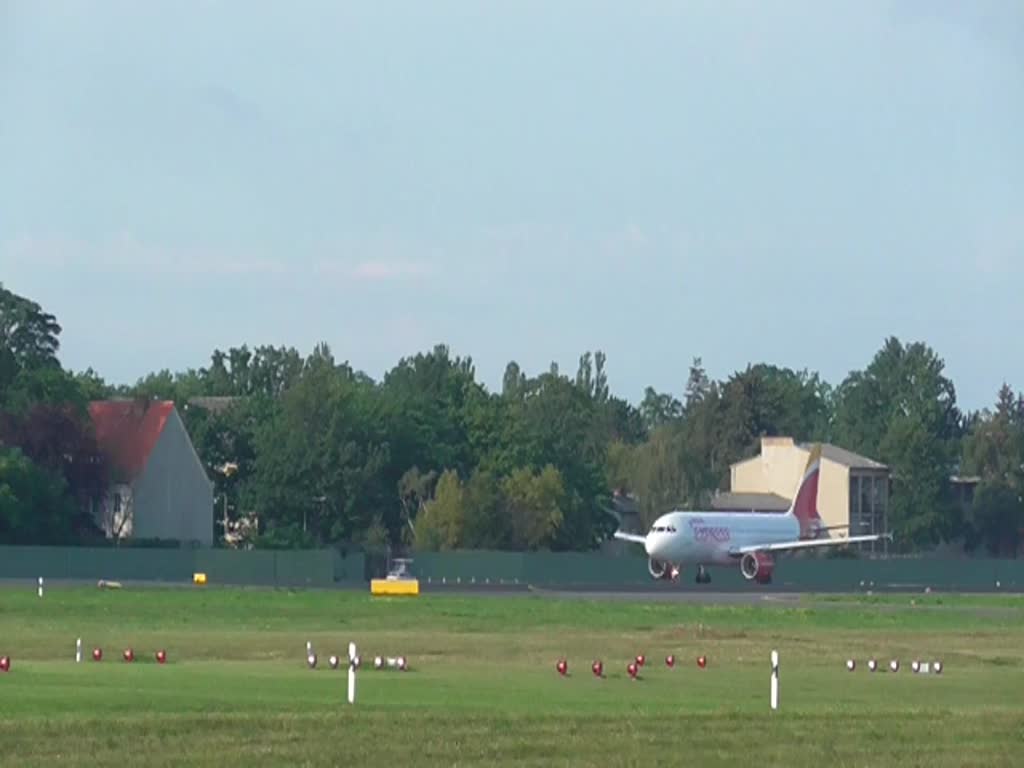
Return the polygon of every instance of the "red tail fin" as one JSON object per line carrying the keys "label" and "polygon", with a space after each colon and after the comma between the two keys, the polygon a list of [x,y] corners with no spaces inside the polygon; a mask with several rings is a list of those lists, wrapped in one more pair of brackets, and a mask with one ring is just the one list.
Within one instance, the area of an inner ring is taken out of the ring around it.
{"label": "red tail fin", "polygon": [[821,445],[815,445],[811,452],[804,472],[790,508],[789,513],[795,516],[800,524],[801,536],[815,535],[821,520],[817,507],[817,501],[820,471]]}

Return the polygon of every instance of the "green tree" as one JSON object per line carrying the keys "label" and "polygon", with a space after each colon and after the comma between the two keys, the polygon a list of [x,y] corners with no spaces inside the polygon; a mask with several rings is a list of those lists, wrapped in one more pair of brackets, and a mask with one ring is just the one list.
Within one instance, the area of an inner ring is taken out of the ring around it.
{"label": "green tree", "polygon": [[507,516],[511,530],[511,547],[515,549],[533,550],[550,547],[563,521],[562,509],[568,502],[561,474],[555,467],[549,465],[536,474],[527,469],[520,469],[505,479],[503,489]]}
{"label": "green tree", "polygon": [[43,311],[40,305],[33,301],[9,291],[0,282],[0,396],[7,391],[21,371],[45,368],[56,369],[60,367],[57,357],[61,328],[54,316]]}
{"label": "green tree", "polygon": [[502,396],[511,400],[520,399],[525,392],[526,386],[526,376],[515,361],[512,361],[507,364],[503,377]]}
{"label": "green tree", "polygon": [[895,338],[889,338],[865,370],[852,373],[836,391],[834,434],[837,442],[847,448],[879,459],[890,466],[894,478],[889,517],[896,536],[894,547],[904,551],[933,545],[957,533],[956,509],[949,492],[949,477],[959,454],[963,420],[956,404],[955,388],[944,372],[944,363],[928,345],[919,342],[905,345]]}
{"label": "green tree", "polygon": [[605,478],[606,452],[607,446],[595,438],[594,426],[596,407],[590,396],[566,377],[548,373],[529,381],[524,401],[510,404],[510,422],[512,426],[507,445],[516,459],[514,466],[539,471],[549,464],[559,470],[564,483],[566,498],[563,508],[563,521],[552,543],[553,548],[562,550],[589,549],[603,539],[614,529],[615,521],[605,511],[610,491]]}
{"label": "green tree", "polygon": [[980,484],[975,494],[972,507],[971,522],[978,538],[993,555],[1016,557],[1020,550],[1022,539],[1021,533],[1024,528],[1024,493],[1020,488],[986,479]]}
{"label": "green tree", "polygon": [[336,364],[327,346],[319,346],[308,359],[301,379],[285,392],[270,419],[256,434],[254,474],[243,495],[247,507],[255,509],[270,528],[306,532],[317,545],[358,539],[368,529],[374,513],[384,510],[386,498],[397,506],[392,484],[386,487],[382,479],[389,460],[388,446],[381,432],[381,415],[372,388],[346,364]]}
{"label": "green tree", "polygon": [[73,375],[68,373],[59,367],[26,368],[21,370],[0,397],[3,402],[0,409],[10,412],[24,413],[30,410],[35,404],[43,403],[59,407],[69,405],[84,419],[87,405],[84,391]]}
{"label": "green tree", "polygon": [[679,425],[666,425],[655,430],[647,442],[632,449],[631,455],[626,456],[619,452],[617,457],[619,477],[628,477],[628,489],[638,497],[642,525],[647,529],[657,517],[671,510],[692,508],[702,505],[707,499],[710,482],[707,470],[701,459],[691,452],[684,428]]}
{"label": "green tree", "polygon": [[109,468],[97,444],[91,425],[76,408],[70,405],[58,406],[38,402],[25,413],[0,413],[0,444],[16,448],[39,468],[63,480],[62,487],[75,506],[76,512],[73,521],[77,530],[87,530],[91,523],[91,512],[103,499],[109,486]]}
{"label": "green tree", "polygon": [[417,521],[415,541],[417,549],[425,551],[454,550],[461,547],[465,521],[465,508],[463,487],[457,473],[451,469],[441,474],[438,480],[434,498],[426,503]]}
{"label": "green tree", "polygon": [[511,541],[510,523],[506,501],[498,475],[492,471],[476,469],[463,487],[463,516],[461,542],[462,548],[487,549],[507,549]]}
{"label": "green tree", "polygon": [[85,371],[75,374],[74,380],[83,398],[86,402],[98,401],[110,399],[116,395],[117,389],[108,383],[96,372],[90,367]]}
{"label": "green tree", "polygon": [[823,440],[827,438],[830,413],[828,389],[816,374],[795,371],[766,364],[757,364],[736,373],[722,386],[720,418],[722,425],[722,436],[727,443],[731,461],[755,455],[761,437],[787,435],[802,440]]}
{"label": "green tree", "polygon": [[687,450],[689,456],[703,468],[705,478],[700,483],[701,490],[709,490],[722,486],[728,479],[729,463],[739,456],[747,444],[748,437],[745,431],[738,437],[725,432],[723,414],[724,406],[721,385],[717,382],[711,382],[701,393],[699,398],[691,398],[681,429],[681,439]]}
{"label": "green tree", "polygon": [[1021,532],[1024,528],[1024,399],[1004,383],[999,392],[995,409],[981,414],[968,437],[964,441],[964,470],[980,477],[981,481],[976,491],[967,525],[967,536],[970,544],[983,543],[994,554],[1015,556],[1021,545]]}
{"label": "green tree", "polygon": [[642,401],[639,407],[641,418],[647,431],[652,432],[660,427],[679,420],[682,416],[683,408],[682,403],[670,394],[657,392],[653,387],[647,387]]}
{"label": "green tree", "polygon": [[244,346],[230,348],[226,353],[219,350],[214,351],[209,368],[201,372],[207,394],[213,396],[257,396],[278,397],[299,380],[303,369],[303,357],[293,348],[284,347],[260,346],[252,350]]}
{"label": "green tree", "polygon": [[279,402],[269,397],[258,395],[240,399],[221,409],[209,410],[200,406],[186,404],[184,408],[185,422],[194,446],[214,484],[215,528],[224,536],[224,518],[232,522],[255,510],[251,495],[247,496],[246,489],[254,483],[261,430],[273,420],[280,406]]}
{"label": "green tree", "polygon": [[415,521],[423,510],[427,501],[433,496],[434,487],[438,478],[438,474],[432,471],[427,473],[420,472],[419,468],[414,466],[403,474],[398,483],[398,491],[401,508],[402,531],[401,540],[404,545],[409,546],[414,542],[414,537],[410,536],[415,530]]}
{"label": "green tree", "polygon": [[981,475],[984,479],[1012,486],[1024,482],[1024,408],[1024,397],[1015,393],[1005,382],[1000,389],[994,411],[986,411],[980,415],[969,436],[965,439],[963,452],[966,471]]}
{"label": "green tree", "polygon": [[698,407],[711,392],[712,384],[703,365],[702,358],[694,357],[689,372],[688,379],[685,389],[685,396],[683,406],[685,413],[688,414]]}
{"label": "green tree", "polygon": [[428,472],[452,468],[464,476],[469,474],[476,462],[469,447],[466,413],[467,404],[480,388],[476,381],[471,358],[453,358],[446,346],[438,345],[431,352],[402,359],[397,366],[386,374],[381,387],[384,405],[396,461],[396,481],[406,469],[415,465]]}
{"label": "green tree", "polygon": [[949,491],[950,461],[948,448],[920,422],[911,417],[902,415],[894,418],[880,447],[880,454],[893,471],[892,491],[888,513],[889,525],[897,534],[895,545],[898,550],[907,551],[915,547],[928,547],[954,538],[959,531],[957,511]]}
{"label": "green tree", "polygon": [[70,545],[84,533],[79,527],[81,516],[67,492],[63,479],[37,466],[17,448],[0,446],[0,541],[16,545]]}
{"label": "green tree", "polygon": [[638,446],[619,440],[614,440],[608,447],[606,458],[606,477],[608,487],[613,490],[628,493],[634,491],[636,453],[638,452]]}

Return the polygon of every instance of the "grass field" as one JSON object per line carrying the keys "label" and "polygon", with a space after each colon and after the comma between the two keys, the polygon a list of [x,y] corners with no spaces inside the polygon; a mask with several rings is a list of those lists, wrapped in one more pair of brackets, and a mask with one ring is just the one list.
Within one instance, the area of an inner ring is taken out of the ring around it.
{"label": "grass field", "polygon": [[[0,589],[0,654],[12,657],[12,670],[0,676],[0,765],[199,765],[203,766],[310,765],[634,765],[939,766],[1024,765],[1024,599],[1011,596],[979,597],[948,596],[808,597],[795,607],[724,606],[628,600],[440,596],[385,599],[347,592],[203,588],[102,591],[92,588],[49,588],[43,600],[27,587]],[[349,640],[356,641],[364,661],[355,708],[345,703],[346,671],[327,668],[328,654],[346,655]],[[769,653],[775,647],[781,654],[781,708],[769,711]],[[406,673],[373,671],[371,660],[376,655],[407,655],[412,668]],[[74,664],[75,638],[81,636],[85,651],[102,646],[104,661]],[[943,675],[912,675],[911,659],[944,661]],[[865,661],[874,654],[884,666],[894,656],[903,664],[900,673],[868,673]],[[649,658],[639,681],[628,680],[625,665],[639,652]],[[320,662],[316,671],[306,668],[305,641],[312,641]],[[589,666],[595,657],[604,660],[606,679],[593,679]],[[554,665],[562,655],[570,662],[570,677],[559,678]],[[138,657],[133,665],[121,661],[121,651],[130,645]],[[153,652],[166,648],[168,664],[156,665]],[[668,652],[680,659],[673,670],[663,664]],[[847,657],[857,658],[858,671],[846,672]],[[703,653],[709,662],[703,671],[693,661]]]}

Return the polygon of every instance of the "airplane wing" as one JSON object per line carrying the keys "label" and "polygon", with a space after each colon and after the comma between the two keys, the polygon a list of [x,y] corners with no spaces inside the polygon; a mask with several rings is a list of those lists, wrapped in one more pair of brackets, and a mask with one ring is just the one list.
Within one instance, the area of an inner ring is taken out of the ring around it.
{"label": "airplane wing", "polygon": [[645,535],[626,533],[619,531],[615,531],[613,535],[617,539],[643,544],[647,541]]}
{"label": "airplane wing", "polygon": [[739,557],[748,553],[792,550],[826,546],[838,546],[846,544],[876,541],[883,539],[892,540],[892,533],[888,534],[856,536],[846,538],[802,540],[731,548],[728,553],[733,557]]}

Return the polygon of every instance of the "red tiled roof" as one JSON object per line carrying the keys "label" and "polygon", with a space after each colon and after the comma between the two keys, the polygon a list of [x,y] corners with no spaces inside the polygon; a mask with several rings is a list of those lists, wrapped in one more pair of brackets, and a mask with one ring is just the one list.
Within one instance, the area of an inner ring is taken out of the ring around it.
{"label": "red tiled roof", "polygon": [[89,410],[94,426],[99,447],[118,473],[127,481],[133,480],[141,473],[169,418],[175,407],[172,401],[161,401],[146,403],[130,400],[90,402]]}

